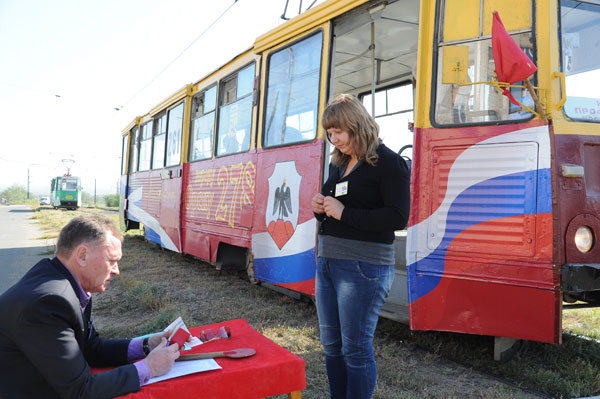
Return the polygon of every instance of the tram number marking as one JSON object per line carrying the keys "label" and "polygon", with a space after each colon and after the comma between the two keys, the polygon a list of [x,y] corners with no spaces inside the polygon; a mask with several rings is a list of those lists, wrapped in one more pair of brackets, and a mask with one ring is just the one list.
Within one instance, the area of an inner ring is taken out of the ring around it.
{"label": "tram number marking", "polygon": [[215,219],[221,221],[226,221],[227,211],[229,207],[225,202],[226,197],[228,190],[227,191],[230,181],[230,174],[229,170],[227,166],[222,166],[219,171],[217,179],[217,186],[222,186],[221,194],[220,198],[219,203],[216,210]]}
{"label": "tram number marking", "polygon": [[[208,169],[198,170],[191,173],[186,195],[187,199],[185,206],[190,217],[203,217],[224,222],[234,228],[238,209],[241,211],[243,205],[252,205],[254,197],[256,167],[251,161],[244,164],[226,165],[216,169]],[[214,209],[214,216],[210,217],[215,195],[219,196],[218,204]],[[196,213],[205,213],[202,216]]]}
{"label": "tram number marking", "polygon": [[252,197],[251,198],[246,190],[242,190],[243,205],[251,205],[254,197],[255,182],[256,168],[252,162],[248,162],[245,167],[243,172],[243,176],[245,185],[250,191]]}
{"label": "tram number marking", "polygon": [[190,173],[190,179],[185,191],[185,209],[190,217],[194,217],[196,213],[206,212],[206,218],[208,218],[210,214],[210,204],[212,200],[213,193],[209,191],[203,191],[201,187],[209,187],[213,180],[214,169],[203,169],[191,172]]}

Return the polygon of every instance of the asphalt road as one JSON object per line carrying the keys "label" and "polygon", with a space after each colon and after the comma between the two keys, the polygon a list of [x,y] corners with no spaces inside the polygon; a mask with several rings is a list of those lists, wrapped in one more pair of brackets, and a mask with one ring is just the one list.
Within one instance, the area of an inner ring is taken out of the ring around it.
{"label": "asphalt road", "polygon": [[30,206],[13,205],[11,206],[0,206],[0,294],[2,293],[17,281],[36,263],[42,258],[54,256],[48,251],[53,251],[54,239],[39,239],[44,234],[31,218],[34,213]]}

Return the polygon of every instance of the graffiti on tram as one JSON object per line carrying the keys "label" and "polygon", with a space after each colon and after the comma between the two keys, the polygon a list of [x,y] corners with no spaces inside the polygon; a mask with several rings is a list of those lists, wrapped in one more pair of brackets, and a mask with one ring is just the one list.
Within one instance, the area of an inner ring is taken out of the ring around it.
{"label": "graffiti on tram", "polygon": [[240,224],[242,215],[241,210],[244,206],[251,206],[253,202],[256,173],[256,167],[252,161],[230,165],[224,165],[220,167],[201,169],[190,171],[185,192],[185,205],[186,219],[204,219],[225,222],[232,227]]}

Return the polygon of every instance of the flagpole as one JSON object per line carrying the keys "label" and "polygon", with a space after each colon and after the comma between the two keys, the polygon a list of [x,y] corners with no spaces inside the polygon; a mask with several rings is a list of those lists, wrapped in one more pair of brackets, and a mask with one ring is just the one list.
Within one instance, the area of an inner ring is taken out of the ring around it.
{"label": "flagpole", "polygon": [[530,78],[526,78],[525,80],[525,84],[532,98],[535,103],[538,110],[544,120],[545,121],[549,120],[548,119],[542,106],[539,100],[529,79]]}

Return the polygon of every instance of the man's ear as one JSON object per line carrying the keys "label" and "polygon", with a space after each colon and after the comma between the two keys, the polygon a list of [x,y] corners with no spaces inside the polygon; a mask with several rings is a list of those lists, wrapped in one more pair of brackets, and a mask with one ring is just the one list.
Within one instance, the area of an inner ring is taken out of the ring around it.
{"label": "man's ear", "polygon": [[82,243],[75,248],[74,253],[74,257],[76,261],[81,267],[85,267],[87,264],[87,259],[89,254],[89,250],[88,246],[84,243]]}

